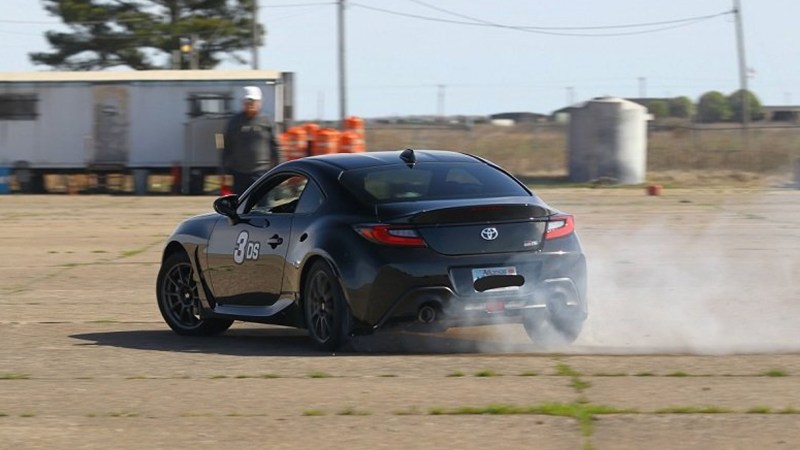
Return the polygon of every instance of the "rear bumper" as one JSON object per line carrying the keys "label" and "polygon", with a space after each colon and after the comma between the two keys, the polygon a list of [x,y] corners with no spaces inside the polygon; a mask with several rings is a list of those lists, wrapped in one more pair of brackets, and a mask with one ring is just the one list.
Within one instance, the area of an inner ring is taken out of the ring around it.
{"label": "rear bumper", "polygon": [[446,328],[453,327],[505,323],[520,323],[525,316],[535,314],[566,314],[581,320],[585,319],[587,315],[585,304],[574,281],[570,278],[554,278],[540,281],[532,293],[521,295],[506,291],[500,292],[487,292],[472,296],[460,296],[447,287],[430,287],[415,289],[409,292],[400,299],[394,305],[374,327],[379,328],[397,325],[425,326]]}
{"label": "rear bumper", "polygon": [[[332,253],[346,299],[349,303],[355,326],[361,333],[395,324],[418,321],[421,308],[431,305],[436,311],[436,320],[448,326],[473,325],[521,320],[526,314],[546,313],[554,308],[553,298],[559,296],[569,312],[583,319],[587,315],[586,292],[586,263],[576,234],[546,242],[543,251],[454,256],[443,255],[426,248],[412,248],[400,250],[396,248],[362,244],[363,239],[355,241],[345,251]],[[518,276],[514,289],[493,289],[503,285],[504,278],[498,284],[490,283],[490,287],[475,284],[475,278],[488,274],[506,277],[510,284],[514,284],[511,275]],[[502,269],[514,268],[516,273]]]}

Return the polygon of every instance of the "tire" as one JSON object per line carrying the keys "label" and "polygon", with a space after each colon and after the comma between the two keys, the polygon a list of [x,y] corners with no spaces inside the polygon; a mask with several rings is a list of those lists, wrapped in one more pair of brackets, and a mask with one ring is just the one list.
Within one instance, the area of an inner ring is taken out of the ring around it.
{"label": "tire", "polygon": [[582,329],[584,321],[577,318],[556,320],[547,313],[528,316],[523,319],[523,325],[528,336],[534,344],[545,349],[556,349],[566,347],[576,340]]}
{"label": "tire", "polygon": [[303,303],[306,325],[309,335],[317,348],[323,351],[332,351],[344,345],[349,338],[351,323],[351,315],[338,281],[330,267],[325,261],[316,261],[309,270],[303,290]]}
{"label": "tire", "polygon": [[192,266],[186,254],[182,252],[177,252],[168,256],[163,263],[159,272],[157,280],[157,301],[159,309],[164,320],[171,329],[178,334],[188,336],[208,336],[220,334],[229,328],[233,324],[232,320],[213,318],[201,318],[200,313],[201,304],[198,293],[198,286],[195,279]]}

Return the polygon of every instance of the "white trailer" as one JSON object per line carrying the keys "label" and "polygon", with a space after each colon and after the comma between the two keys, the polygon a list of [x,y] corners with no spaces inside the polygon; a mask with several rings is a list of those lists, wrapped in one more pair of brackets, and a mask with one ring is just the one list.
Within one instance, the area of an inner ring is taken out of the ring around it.
{"label": "white trailer", "polygon": [[246,85],[259,85],[263,93],[263,112],[275,122],[279,130],[293,119],[293,73],[264,70],[220,71],[186,70],[155,70],[119,72],[56,72],[0,73],[0,167],[12,167],[25,178],[29,177],[31,190],[40,190],[45,173],[130,172],[141,174],[167,172],[177,165],[183,166],[183,173],[197,177],[216,171],[219,159],[213,136],[222,130],[228,115],[240,109],[240,89]]}

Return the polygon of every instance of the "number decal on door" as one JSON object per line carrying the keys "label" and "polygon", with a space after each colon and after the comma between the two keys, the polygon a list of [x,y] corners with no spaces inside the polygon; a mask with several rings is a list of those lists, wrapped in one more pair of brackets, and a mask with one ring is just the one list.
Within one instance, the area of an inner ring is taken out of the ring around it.
{"label": "number decal on door", "polygon": [[260,249],[260,242],[249,241],[249,233],[246,231],[242,231],[238,236],[236,240],[233,256],[234,262],[237,264],[241,264],[246,260],[258,260]]}

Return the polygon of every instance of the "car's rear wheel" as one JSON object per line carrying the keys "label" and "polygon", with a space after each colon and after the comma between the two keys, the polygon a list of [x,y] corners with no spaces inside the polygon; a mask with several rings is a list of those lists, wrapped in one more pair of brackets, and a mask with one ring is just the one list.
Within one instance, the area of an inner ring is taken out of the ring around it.
{"label": "car's rear wheel", "polygon": [[349,309],[338,281],[327,263],[321,260],[314,263],[307,275],[303,293],[303,300],[306,323],[309,335],[319,349],[325,351],[332,351],[342,346],[349,338],[351,318]]}
{"label": "car's rear wheel", "polygon": [[549,314],[538,314],[524,318],[523,323],[526,333],[534,344],[546,349],[552,349],[567,346],[577,339],[583,327],[583,320],[575,318],[571,319],[563,319],[558,320]]}
{"label": "car's rear wheel", "polygon": [[157,298],[159,309],[164,320],[176,333],[189,336],[207,336],[222,333],[230,327],[233,321],[215,318],[201,318],[200,311],[201,306],[196,283],[192,266],[186,254],[182,252],[177,252],[168,256],[162,265],[158,275],[157,284]]}
{"label": "car's rear wheel", "polygon": [[584,319],[577,305],[569,305],[569,297],[564,291],[554,290],[550,295],[547,309],[538,311],[524,318],[523,324],[530,339],[536,344],[545,348],[557,348],[571,344],[578,336],[582,330]]}

